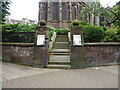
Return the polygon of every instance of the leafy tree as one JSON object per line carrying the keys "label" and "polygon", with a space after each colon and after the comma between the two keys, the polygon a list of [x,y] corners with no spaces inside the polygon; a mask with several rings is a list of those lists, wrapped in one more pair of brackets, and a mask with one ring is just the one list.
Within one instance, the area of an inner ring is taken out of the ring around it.
{"label": "leafy tree", "polygon": [[96,16],[105,16],[105,25],[110,27],[112,23],[113,24],[116,26],[116,25],[119,26],[120,20],[120,16],[119,18],[120,14],[120,0],[117,4],[116,2],[116,5],[112,7],[112,8],[108,6],[108,7],[105,8],[101,6],[100,2],[92,2],[88,4],[79,2],[84,8],[82,9],[80,17],[81,16],[83,18],[85,18],[85,14],[88,13],[92,13]]}
{"label": "leafy tree", "polygon": [[113,23],[115,27],[120,28],[120,1],[116,3],[117,4],[113,6],[111,11],[110,9],[109,11],[114,14],[114,17],[112,21],[110,22]]}
{"label": "leafy tree", "polygon": [[1,12],[0,17],[2,20],[0,20],[0,24],[4,23],[5,21],[5,17],[9,15],[10,15],[10,11],[9,13],[11,1],[9,0],[1,0],[0,3],[0,12],[1,10],[0,14]]}

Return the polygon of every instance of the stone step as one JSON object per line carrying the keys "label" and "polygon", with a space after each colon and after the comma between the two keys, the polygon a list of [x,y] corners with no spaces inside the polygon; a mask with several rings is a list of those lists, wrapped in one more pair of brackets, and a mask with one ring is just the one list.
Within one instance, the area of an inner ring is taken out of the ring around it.
{"label": "stone step", "polygon": [[50,49],[50,53],[70,53],[70,49],[52,49],[51,51]]}
{"label": "stone step", "polygon": [[69,42],[68,36],[66,35],[58,35],[56,39],[56,42]]}
{"label": "stone step", "polygon": [[60,62],[58,61],[63,62],[67,62],[65,61],[69,62],[70,60],[70,56],[66,55],[54,55],[56,56],[51,56],[49,57],[49,61],[55,61],[58,62],[56,61]]}
{"label": "stone step", "polygon": [[50,56],[54,55],[52,56],[57,55],[70,55],[70,53],[49,53]]}
{"label": "stone step", "polygon": [[53,69],[57,68],[62,69],[66,69],[71,68],[70,63],[70,46],[68,40],[68,36],[66,35],[58,35],[56,39],[56,41],[53,46],[53,47],[52,51],[51,49],[49,55],[48,68],[55,68]]}
{"label": "stone step", "polygon": [[70,60],[67,61],[67,60],[62,61],[64,60],[51,60],[47,62],[50,64],[60,64],[64,65],[65,64],[70,64]]}
{"label": "stone step", "polygon": [[58,38],[64,38],[68,37],[68,35],[57,35]]}
{"label": "stone step", "polygon": [[55,64],[57,65],[50,64],[46,67],[51,68],[52,68],[56,69],[54,68],[59,69],[70,69],[72,67],[69,65],[59,65]]}
{"label": "stone step", "polygon": [[67,42],[70,41],[66,38],[56,38],[56,42]]}
{"label": "stone step", "polygon": [[53,46],[53,49],[70,49],[70,45],[69,42],[55,42]]}
{"label": "stone step", "polygon": [[49,61],[48,64],[52,64],[65,65],[70,65],[70,61]]}

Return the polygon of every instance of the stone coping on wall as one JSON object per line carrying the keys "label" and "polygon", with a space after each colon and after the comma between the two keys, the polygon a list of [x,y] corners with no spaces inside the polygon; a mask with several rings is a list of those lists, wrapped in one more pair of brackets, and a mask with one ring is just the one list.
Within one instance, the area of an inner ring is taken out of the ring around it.
{"label": "stone coping on wall", "polygon": [[36,44],[32,43],[12,43],[8,42],[10,43],[0,43],[0,45],[9,46],[24,46],[22,47],[26,46],[29,47],[30,46],[34,46]]}
{"label": "stone coping on wall", "polygon": [[[108,46],[106,45],[113,46],[120,46],[120,42],[104,42],[100,43],[84,43],[84,46]],[[7,45],[12,46],[34,46],[36,44],[32,43],[12,43],[9,42],[5,43],[0,43],[0,45],[9,46]]]}
{"label": "stone coping on wall", "polygon": [[107,45],[112,46],[120,46],[120,42],[103,42],[99,43],[84,43],[84,46],[109,46]]}

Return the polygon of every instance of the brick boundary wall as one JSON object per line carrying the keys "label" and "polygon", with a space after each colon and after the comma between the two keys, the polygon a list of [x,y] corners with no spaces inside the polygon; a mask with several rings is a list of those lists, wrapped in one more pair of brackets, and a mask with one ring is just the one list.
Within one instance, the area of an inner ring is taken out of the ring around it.
{"label": "brick boundary wall", "polygon": [[[105,65],[109,65],[118,64],[120,61],[120,43],[85,43],[84,45],[85,61],[86,65],[89,66]],[[11,63],[15,63],[24,65],[28,65],[32,66],[33,62],[33,57],[34,43],[5,43],[1,44],[0,45],[2,45],[2,57],[3,61]]]}

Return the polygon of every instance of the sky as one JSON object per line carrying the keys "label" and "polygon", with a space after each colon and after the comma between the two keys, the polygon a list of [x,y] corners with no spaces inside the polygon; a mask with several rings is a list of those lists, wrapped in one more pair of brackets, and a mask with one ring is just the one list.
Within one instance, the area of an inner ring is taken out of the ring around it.
{"label": "sky", "polygon": [[[39,1],[41,0],[11,0],[12,2],[11,6],[10,7],[10,11],[11,15],[9,16],[12,20],[13,19],[19,20],[23,18],[27,18],[33,20],[38,20],[38,16],[39,6]],[[118,0],[100,0],[101,4],[101,5],[106,6],[107,5],[112,6],[116,4],[116,2],[120,1]]]}

